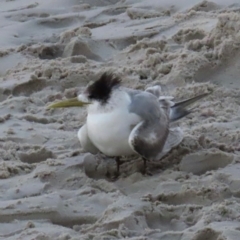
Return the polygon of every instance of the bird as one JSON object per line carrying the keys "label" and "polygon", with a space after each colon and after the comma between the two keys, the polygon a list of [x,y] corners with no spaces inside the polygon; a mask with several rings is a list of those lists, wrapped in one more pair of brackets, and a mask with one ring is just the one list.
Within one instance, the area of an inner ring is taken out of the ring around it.
{"label": "bird", "polygon": [[157,85],[146,89],[145,91],[124,87],[121,78],[112,73],[104,72],[97,80],[87,86],[83,92],[76,97],[51,104],[48,108],[82,107],[86,105],[87,111],[86,123],[78,130],[77,136],[84,151],[94,154],[101,153],[108,157],[115,158],[117,166],[117,176],[119,173],[120,164],[122,164],[121,157],[124,156],[138,155],[143,159],[145,172],[147,161],[158,161],[175,146],[179,145],[183,138],[183,132],[180,127],[171,128],[171,123],[176,121],[186,116],[192,112],[193,108],[189,110],[187,107],[199,100],[209,95],[211,93],[204,93],[188,99],[178,102],[174,102],[172,96],[161,96],[161,87]]}

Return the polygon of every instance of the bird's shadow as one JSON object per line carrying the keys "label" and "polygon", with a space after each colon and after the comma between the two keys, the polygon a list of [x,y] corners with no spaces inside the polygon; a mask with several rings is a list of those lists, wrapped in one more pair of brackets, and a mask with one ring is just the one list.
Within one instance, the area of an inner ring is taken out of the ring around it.
{"label": "bird's shadow", "polygon": [[121,164],[119,174],[117,172],[116,162],[115,162],[114,158],[110,158],[102,155],[98,156],[90,154],[86,154],[84,161],[84,167],[85,173],[89,178],[96,179],[105,179],[108,181],[115,181],[120,178],[124,178],[136,173],[137,172],[141,173],[147,177],[158,174],[167,169],[177,167],[181,160],[183,156],[189,153],[189,149],[180,144],[179,146],[173,149],[163,158],[159,161],[153,162],[147,162],[147,168],[144,172],[144,164],[142,158],[138,157],[122,158],[123,163]]}

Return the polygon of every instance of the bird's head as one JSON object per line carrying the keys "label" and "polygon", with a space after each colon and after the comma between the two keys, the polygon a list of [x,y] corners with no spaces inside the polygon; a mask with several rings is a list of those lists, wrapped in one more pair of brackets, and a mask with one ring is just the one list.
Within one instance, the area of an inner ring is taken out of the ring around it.
{"label": "bird's head", "polygon": [[110,98],[113,91],[120,86],[121,82],[121,79],[117,77],[110,73],[103,73],[100,78],[93,83],[86,87],[85,91],[82,94],[78,95],[78,97],[65,100],[54,103],[48,106],[48,108],[57,108],[76,107],[80,107],[88,105],[97,101],[98,102],[103,105],[107,103]]}

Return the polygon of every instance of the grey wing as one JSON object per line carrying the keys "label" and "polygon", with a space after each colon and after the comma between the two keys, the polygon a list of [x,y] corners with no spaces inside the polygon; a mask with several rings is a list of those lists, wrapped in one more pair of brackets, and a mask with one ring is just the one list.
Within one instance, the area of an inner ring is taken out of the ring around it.
{"label": "grey wing", "polygon": [[143,157],[149,160],[156,160],[163,149],[166,140],[168,136],[169,128],[169,114],[167,109],[163,107],[158,101],[158,98],[152,94],[147,92],[129,92],[132,101],[129,108],[129,111],[138,115],[142,118],[142,121],[133,128],[128,140],[130,145],[132,149]]}
{"label": "grey wing", "polygon": [[175,127],[177,128],[171,128],[169,129],[169,133],[165,143],[162,151],[159,155],[157,160],[159,160],[165,156],[168,153],[175,147],[176,147],[182,142],[183,138],[183,132],[180,127]]}
{"label": "grey wing", "polygon": [[85,124],[79,129],[78,133],[78,137],[81,145],[84,151],[94,154],[98,154],[96,153],[100,152],[97,147],[93,144],[90,138],[89,138],[86,124]]}
{"label": "grey wing", "polygon": [[145,91],[150,93],[154,95],[159,98],[160,97],[162,92],[161,91],[161,86],[157,85],[150,87],[148,87]]}
{"label": "grey wing", "polygon": [[212,93],[212,91],[210,91],[210,92],[198,95],[194,97],[175,103],[171,106],[170,115],[170,121],[173,122],[178,120],[182,118],[191,113],[194,108],[190,109],[187,109],[187,107],[188,107],[194,103],[198,101]]}

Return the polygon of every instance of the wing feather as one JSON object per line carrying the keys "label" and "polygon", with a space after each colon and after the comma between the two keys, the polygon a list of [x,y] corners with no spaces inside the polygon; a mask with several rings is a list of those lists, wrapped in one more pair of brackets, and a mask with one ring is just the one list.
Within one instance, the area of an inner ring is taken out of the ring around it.
{"label": "wing feather", "polygon": [[175,127],[177,128],[171,128],[169,129],[169,133],[163,148],[160,154],[158,155],[157,160],[159,160],[165,156],[167,154],[175,147],[176,147],[182,142],[183,138],[183,132],[180,127]]}
{"label": "wing feather", "polygon": [[135,113],[142,117],[142,121],[133,128],[129,137],[129,143],[133,150],[140,155],[148,160],[157,160],[157,158],[163,149],[169,132],[169,109],[163,104],[159,104],[157,97],[150,93],[144,92],[143,92],[132,95],[132,102],[130,107],[130,111]]}

